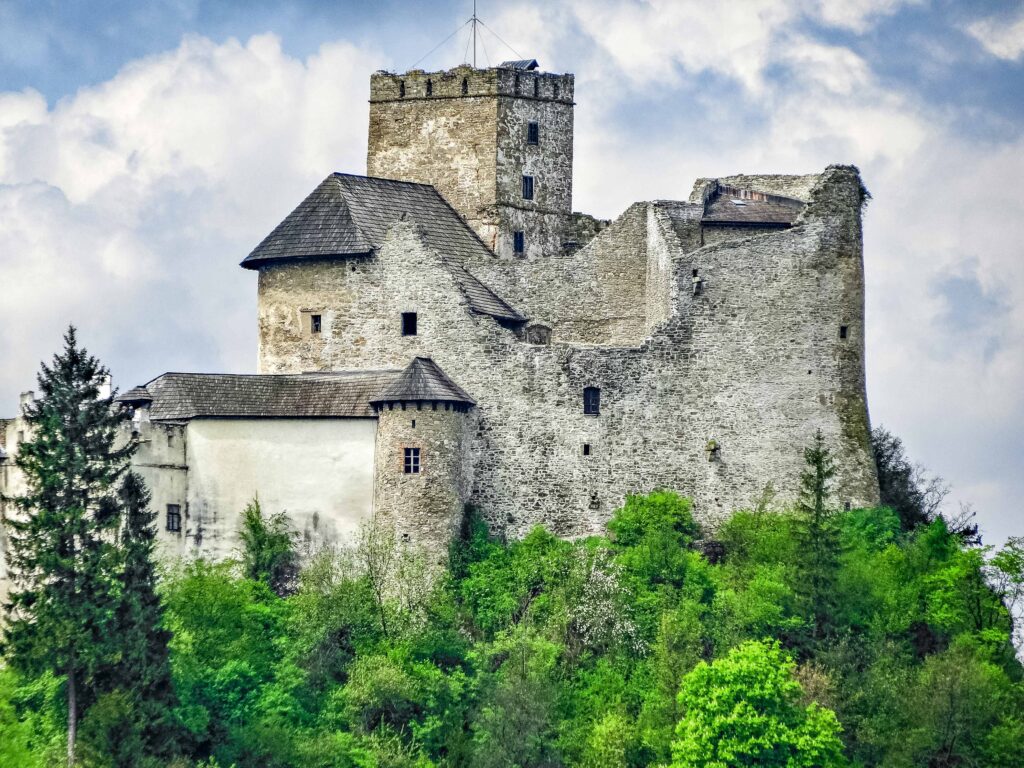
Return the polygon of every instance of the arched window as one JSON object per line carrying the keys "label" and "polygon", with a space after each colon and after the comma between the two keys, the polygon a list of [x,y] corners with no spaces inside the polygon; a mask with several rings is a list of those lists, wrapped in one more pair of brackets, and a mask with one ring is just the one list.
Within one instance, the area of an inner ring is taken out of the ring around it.
{"label": "arched window", "polygon": [[433,85],[431,79],[427,79],[426,84],[426,95],[431,96],[433,92]]}
{"label": "arched window", "polygon": [[596,387],[585,387],[583,394],[583,408],[584,414],[593,415],[598,415],[600,412],[600,389]]}
{"label": "arched window", "polygon": [[468,95],[468,79],[463,77],[461,88],[462,95]]}

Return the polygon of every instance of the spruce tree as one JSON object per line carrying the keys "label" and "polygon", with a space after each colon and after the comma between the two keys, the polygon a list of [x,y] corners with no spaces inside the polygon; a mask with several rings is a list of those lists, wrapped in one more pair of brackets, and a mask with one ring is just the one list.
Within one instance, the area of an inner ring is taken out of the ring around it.
{"label": "spruce tree", "polygon": [[806,468],[801,475],[801,490],[797,508],[800,523],[798,533],[801,556],[797,588],[813,621],[815,638],[819,639],[827,633],[833,613],[834,583],[839,564],[840,542],[835,510],[829,506],[830,483],[837,472],[830,452],[819,429],[815,434],[811,445],[803,450]]}
{"label": "spruce tree", "polygon": [[126,469],[135,444],[118,442],[118,429],[129,416],[114,406],[113,395],[100,396],[109,371],[79,346],[73,326],[64,335],[64,348],[38,376],[39,398],[24,409],[31,436],[19,446],[15,465],[24,475],[28,493],[12,499],[18,512],[8,521],[12,588],[5,608],[7,624],[3,647],[13,666],[31,675],[47,670],[66,678],[68,765],[74,766],[76,731],[82,709],[97,675],[116,655],[116,616],[120,597],[119,556],[115,542],[120,515],[117,484]]}
{"label": "spruce tree", "polygon": [[[128,472],[120,487],[119,500],[123,513],[120,542],[123,561],[121,598],[116,615],[117,640],[121,653],[113,669],[109,689],[119,688],[129,694],[132,706],[135,731],[147,757],[166,758],[174,753],[175,735],[173,711],[176,701],[172,680],[168,647],[172,634],[165,626],[163,604],[157,589],[158,575],[154,560],[156,539],[155,514],[150,507],[151,498],[141,478],[133,472]],[[133,755],[125,754],[113,764],[126,767],[139,764]]]}

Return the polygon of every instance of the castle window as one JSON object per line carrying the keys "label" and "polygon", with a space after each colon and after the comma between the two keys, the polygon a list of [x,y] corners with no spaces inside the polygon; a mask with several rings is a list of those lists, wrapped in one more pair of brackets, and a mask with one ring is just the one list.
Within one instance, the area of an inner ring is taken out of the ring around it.
{"label": "castle window", "polygon": [[842,325],[839,330],[839,339],[847,339],[848,335],[848,326]]}
{"label": "castle window", "polygon": [[520,90],[520,75],[516,73],[514,80],[514,94],[519,96]]}
{"label": "castle window", "polygon": [[591,454],[591,447],[589,443],[584,443],[583,446],[583,455],[586,456],[590,456]]}
{"label": "castle window", "polygon": [[174,435],[173,431],[168,431],[166,436],[167,438],[167,447],[174,447]]}
{"label": "castle window", "polygon": [[399,80],[399,94],[400,98],[404,98],[406,95],[406,88],[404,80]]}
{"label": "castle window", "polygon": [[406,447],[404,450],[403,470],[405,474],[420,474],[420,448]]}
{"label": "castle window", "polygon": [[530,200],[534,200],[534,177],[525,175],[522,178],[522,193],[523,199]]}
{"label": "castle window", "polygon": [[433,84],[431,79],[427,79],[426,84],[426,96],[432,96],[433,92]]}
{"label": "castle window", "polygon": [[553,97],[558,100],[560,93],[560,89],[559,82],[555,81],[553,84]]}
{"label": "castle window", "polygon": [[461,88],[462,95],[468,95],[468,79],[463,77]]}
{"label": "castle window", "polygon": [[177,504],[168,504],[166,508],[166,530],[172,532],[180,532],[181,528],[181,507]]}
{"label": "castle window", "polygon": [[310,332],[313,334],[320,334],[322,327],[322,316],[319,314],[314,314],[310,316]]}
{"label": "castle window", "polygon": [[545,325],[530,325],[526,330],[526,338],[528,343],[539,345],[549,345],[551,342],[551,329]]}
{"label": "castle window", "polygon": [[539,97],[539,78],[535,77],[533,83],[533,93],[534,97]]}
{"label": "castle window", "polygon": [[539,122],[532,121],[527,124],[527,143],[531,145],[539,145]]}
{"label": "castle window", "polygon": [[585,387],[583,394],[583,408],[584,414],[591,415],[598,415],[600,411],[600,389],[595,387]]}
{"label": "castle window", "polygon": [[521,254],[525,253],[525,233],[522,231],[515,231],[513,234],[513,249],[514,253]]}
{"label": "castle window", "polygon": [[402,315],[402,336],[413,336],[417,335],[417,313],[413,312],[404,312]]}

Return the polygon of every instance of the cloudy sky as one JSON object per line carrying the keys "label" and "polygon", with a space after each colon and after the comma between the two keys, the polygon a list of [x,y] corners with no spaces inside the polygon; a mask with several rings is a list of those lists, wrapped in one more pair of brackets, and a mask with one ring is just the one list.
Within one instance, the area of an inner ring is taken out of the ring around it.
{"label": "cloudy sky", "polygon": [[[478,61],[496,63],[517,53],[539,59],[544,69],[577,73],[575,208],[611,219],[635,200],[685,198],[695,177],[747,172],[808,173],[834,162],[858,164],[873,197],[865,222],[869,398],[873,421],[902,436],[911,455],[953,484],[950,505],[973,503],[989,542],[1024,533],[1024,50],[1024,6],[1017,0],[747,0],[725,3],[683,0],[481,0],[482,40]],[[0,0],[0,415],[9,415],[70,321],[126,388],[167,370],[248,372],[255,369],[255,276],[236,264],[330,170],[364,173],[369,73],[380,69],[428,68],[447,68],[465,60],[466,29],[429,53],[469,17],[470,1],[140,2]]]}

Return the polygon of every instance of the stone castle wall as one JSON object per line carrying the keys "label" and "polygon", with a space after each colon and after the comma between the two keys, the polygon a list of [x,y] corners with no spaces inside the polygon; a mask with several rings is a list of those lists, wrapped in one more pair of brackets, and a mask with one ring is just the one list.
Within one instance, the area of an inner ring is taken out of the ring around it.
{"label": "stone castle wall", "polygon": [[[863,283],[860,251],[860,177],[852,169],[833,168],[821,177],[804,217],[793,228],[729,240],[687,251],[677,243],[693,223],[672,216],[671,205],[643,204],[635,214],[649,233],[646,242],[666,251],[639,259],[640,282],[669,290],[668,317],[653,325],[649,338],[628,345],[526,344],[521,333],[468,311],[465,300],[437,256],[426,248],[412,224],[396,223],[379,253],[353,270],[346,260],[264,268],[260,278],[261,371],[293,372],[312,368],[402,368],[414,355],[430,356],[478,401],[475,431],[468,440],[469,499],[481,506],[494,526],[518,535],[538,523],[566,536],[598,531],[626,493],[668,487],[695,498],[695,511],[703,521],[715,522],[730,510],[750,504],[769,481],[783,498],[794,498],[799,485],[803,449],[817,427],[836,451],[838,500],[863,505],[878,502],[863,385]],[[294,342],[287,325],[317,290],[319,308],[338,319],[325,353]],[[601,388],[601,415],[583,414],[583,387]],[[420,325],[418,336],[401,337],[400,312],[417,310]],[[644,317],[667,313],[663,299],[644,300]],[[705,280],[705,291],[695,298],[690,287],[694,268]],[[713,439],[721,450],[709,462],[706,447]],[[391,465],[378,454],[379,472]],[[847,339],[839,339],[839,326],[847,325]]]}

